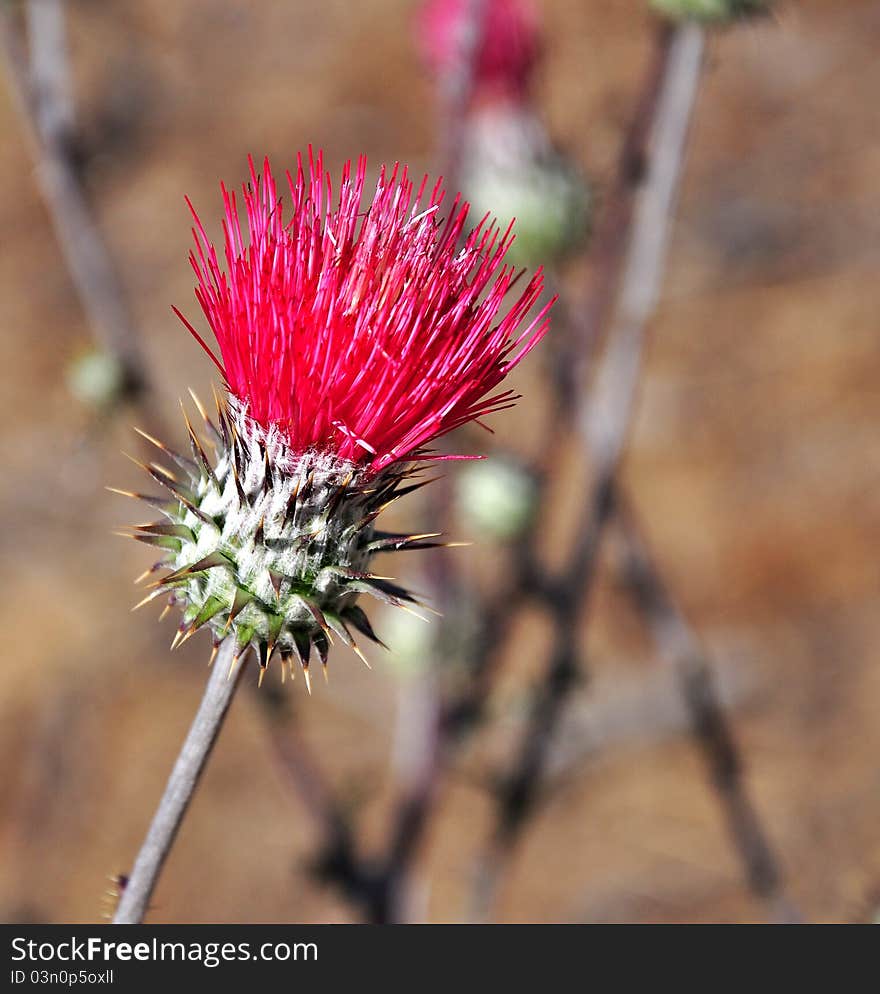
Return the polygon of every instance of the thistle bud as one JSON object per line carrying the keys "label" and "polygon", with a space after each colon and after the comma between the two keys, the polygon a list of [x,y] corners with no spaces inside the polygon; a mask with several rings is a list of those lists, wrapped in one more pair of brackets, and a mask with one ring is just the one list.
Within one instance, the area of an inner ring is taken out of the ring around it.
{"label": "thistle bud", "polygon": [[511,461],[495,459],[490,462],[473,462],[458,475],[456,483],[456,504],[459,514],[478,535],[486,534],[498,540],[509,540],[521,534],[530,524],[536,505],[536,489],[534,479],[523,468]]}
{"label": "thistle bud", "polygon": [[[501,98],[521,99],[530,87],[532,77],[540,55],[541,41],[537,14],[530,0],[483,0],[478,46],[473,58],[472,103]],[[419,9],[416,27],[417,41],[425,64],[432,73],[440,78],[456,71],[466,19],[470,13],[470,0],[426,0]]]}
{"label": "thistle bud", "polygon": [[120,361],[114,356],[104,350],[93,348],[78,355],[69,363],[65,372],[66,383],[70,392],[75,399],[86,406],[102,411],[110,410],[122,397],[125,386],[125,371]]}
{"label": "thistle bud", "polygon": [[[553,144],[542,123],[533,98],[531,84],[541,50],[539,18],[528,0],[485,0],[472,59],[471,93],[462,129],[458,161],[462,185],[477,214],[516,219],[517,236],[507,257],[509,262],[526,267],[559,262],[579,247],[588,233],[592,203],[590,188],[576,165]],[[463,0],[429,0],[421,8],[417,35],[426,65],[440,80],[457,71],[461,36],[471,7]]]}
{"label": "thistle bud", "polygon": [[509,262],[530,268],[539,259],[546,263],[561,261],[584,242],[589,232],[592,209],[592,195],[587,182],[574,164],[555,148],[538,117],[527,106],[499,103],[483,107],[473,113],[467,123],[461,159],[462,183],[477,213],[516,219],[516,237],[508,255]]}
{"label": "thistle bud", "polygon": [[771,0],[650,0],[651,5],[657,12],[670,19],[678,21],[685,20],[694,20],[708,22],[717,22],[730,21],[768,12]]}

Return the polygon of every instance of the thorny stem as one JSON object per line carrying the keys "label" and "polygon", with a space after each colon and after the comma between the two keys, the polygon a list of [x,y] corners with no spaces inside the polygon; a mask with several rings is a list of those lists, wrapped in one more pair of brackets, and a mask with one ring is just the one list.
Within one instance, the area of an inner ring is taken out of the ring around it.
{"label": "thorny stem", "polygon": [[667,246],[682,169],[687,138],[700,77],[705,36],[699,27],[690,24],[677,28],[670,42],[651,134],[650,154],[643,186],[637,204],[613,322],[608,335],[608,348],[583,418],[590,443],[594,480],[577,544],[564,583],[560,585],[554,611],[556,639],[544,682],[538,689],[510,772],[501,789],[499,819],[480,885],[484,913],[494,899],[502,868],[535,801],[555,729],[577,675],[576,621],[585,599],[593,586],[603,530],[610,517],[612,489],[622,456],[636,398],[647,326],[656,306],[665,266]]}
{"label": "thorny stem", "polygon": [[[408,864],[438,794],[437,784],[450,757],[450,748],[471,728],[481,714],[491,688],[499,647],[522,599],[537,589],[546,598],[546,585],[536,562],[533,535],[526,533],[517,543],[511,554],[511,574],[497,597],[482,605],[480,630],[476,640],[472,678],[462,692],[443,701],[437,717],[439,728],[432,722],[425,732],[431,744],[431,761],[424,764],[423,774],[399,800],[390,843],[378,875],[373,877],[368,908],[373,920],[398,920]],[[623,145],[607,214],[595,238],[596,272],[583,318],[579,321],[573,351],[587,350],[595,345],[617,283],[617,274],[624,258],[635,193],[639,185],[648,135],[655,117],[658,95],[668,60],[670,31],[659,29],[657,51]],[[559,389],[547,429],[550,438],[562,430],[572,408],[571,394],[560,375]],[[536,461],[535,472],[540,500],[545,495],[551,467],[545,450]],[[338,864],[347,874],[338,881],[351,894],[350,884],[358,878],[350,874],[352,863],[348,858]],[[447,133],[447,162],[455,162],[455,136]],[[566,357],[559,356],[560,371],[574,368]],[[469,15],[479,23],[480,12],[475,4]],[[470,78],[466,68],[460,80]]]}
{"label": "thorny stem", "polygon": [[636,195],[642,183],[647,162],[647,148],[657,111],[657,103],[667,68],[673,31],[665,21],[655,27],[652,59],[638,91],[638,98],[619,151],[615,170],[596,229],[590,240],[590,265],[586,282],[585,300],[579,307],[575,301],[565,311],[568,338],[555,365],[557,419],[561,421],[575,413],[583,396],[582,384],[587,380],[614,305],[632,224]]}
{"label": "thorny stem", "polygon": [[234,673],[229,673],[236,644],[229,637],[224,643],[215,661],[199,708],[176,761],[165,790],[124,888],[112,924],[138,924],[142,922],[159,875],[170,851],[218,735],[245,665],[243,659]]}

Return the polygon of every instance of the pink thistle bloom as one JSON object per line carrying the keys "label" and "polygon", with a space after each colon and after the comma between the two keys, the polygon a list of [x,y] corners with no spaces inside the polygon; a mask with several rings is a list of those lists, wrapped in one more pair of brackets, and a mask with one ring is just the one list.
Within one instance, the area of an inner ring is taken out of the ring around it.
{"label": "pink thistle bloom", "polygon": [[181,314],[182,319],[221,371],[230,395],[225,405],[218,397],[216,424],[198,401],[207,447],[187,420],[192,459],[151,438],[175,470],[153,463],[142,466],[168,496],[141,498],[159,509],[163,519],[136,528],[133,538],[160,549],[163,557],[148,571],[168,570],[141,603],[164,597],[183,614],[173,645],[207,627],[217,648],[226,637],[235,640],[235,659],[254,649],[263,675],[277,653],[284,675],[297,660],[307,679],[314,650],[324,666],[334,636],[360,655],[353,633],[379,641],[359,601],[364,595],[405,609],[417,602],[411,593],[372,569],[373,558],[385,552],[433,548],[439,535],[383,532],[375,522],[387,505],[425,482],[410,484],[433,441],[450,430],[510,405],[515,396],[498,385],[547,331],[549,303],[531,320],[526,316],[543,291],[540,271],[505,308],[516,274],[502,261],[513,237],[483,220],[465,236],[468,206],[456,198],[445,221],[439,218],[442,195],[439,182],[426,197],[427,178],[415,190],[404,168],[382,169],[371,205],[361,208],[366,162],[345,168],[336,200],[320,157],[309,156],[307,176],[300,158],[296,176],[287,175],[291,206],[279,195],[267,161],[243,189],[244,233],[235,195],[224,190],[224,266],[194,211],[196,294],[219,346],[219,358]]}
{"label": "pink thistle bloom", "polygon": [[361,158],[353,175],[347,163],[334,206],[330,177],[310,151],[307,175],[300,156],[296,175],[286,174],[291,206],[279,195],[267,160],[260,177],[250,161],[251,181],[242,190],[249,239],[245,240],[236,196],[223,188],[225,270],[194,209],[196,249],[190,259],[198,280],[196,295],[219,346],[219,359],[185,318],[181,317],[220,370],[230,391],[263,428],[278,427],[295,453],[330,452],[375,474],[396,461],[425,457],[424,447],[451,430],[511,405],[513,391],[495,389],[547,332],[550,302],[529,322],[526,317],[544,289],[540,269],[505,312],[502,307],[517,274],[502,262],[513,239],[512,224],[504,233],[485,218],[461,241],[470,207],[457,196],[445,221],[439,217],[443,192],[439,181],[427,193],[427,176],[415,190],[405,167],[382,168],[371,204],[361,208],[367,163]]}
{"label": "pink thistle bloom", "polygon": [[[474,61],[474,98],[507,97],[518,101],[526,94],[535,65],[540,57],[541,45],[538,17],[531,3],[526,0],[484,0],[480,38]],[[417,25],[418,41],[425,61],[434,74],[443,75],[455,70],[459,54],[464,19],[467,15],[470,0],[427,0],[420,9]]]}

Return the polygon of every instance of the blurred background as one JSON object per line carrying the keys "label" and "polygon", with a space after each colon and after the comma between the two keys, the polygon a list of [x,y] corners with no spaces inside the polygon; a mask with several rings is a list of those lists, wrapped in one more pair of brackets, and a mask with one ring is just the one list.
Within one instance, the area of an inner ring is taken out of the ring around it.
{"label": "blurred background", "polygon": [[[803,0],[727,26],[667,27],[644,0],[534,0],[513,27],[479,4],[426,13],[415,0],[232,2],[228,0],[6,0],[0,115],[0,301],[2,569],[0,700],[0,919],[9,922],[98,922],[112,904],[110,878],[129,868],[201,694],[209,651],[207,635],[168,652],[177,623],[152,605],[130,614],[140,596],[131,582],[156,556],[110,533],[145,513],[103,487],[150,489],[121,451],[141,452],[132,423],[184,444],[178,401],[190,387],[209,399],[212,367],[170,310],[173,303],[195,320],[186,193],[218,235],[221,181],[240,186],[249,153],[285,169],[312,142],[336,178],[344,161],[365,152],[371,168],[401,159],[417,174],[445,172],[484,209],[524,219],[521,265],[545,264],[561,297],[550,336],[514,376],[523,399],[510,411],[448,440],[450,450],[486,452],[487,463],[446,463],[443,481],[394,507],[394,526],[443,531],[471,546],[388,558],[386,566],[445,613],[429,625],[378,611],[374,626],[392,649],[370,651],[371,672],[342,647],[332,652],[329,682],[280,688],[275,668],[258,696],[251,666],[157,891],[150,920],[173,922],[498,921],[502,922],[873,921],[880,903],[880,670],[878,654],[880,195],[880,4],[874,0]],[[659,303],[646,318],[643,361],[622,448],[604,469],[582,431],[596,367],[614,351],[614,294],[639,217],[635,195],[652,162],[645,140],[677,51],[706,40]],[[589,529],[602,535],[569,570]]]}

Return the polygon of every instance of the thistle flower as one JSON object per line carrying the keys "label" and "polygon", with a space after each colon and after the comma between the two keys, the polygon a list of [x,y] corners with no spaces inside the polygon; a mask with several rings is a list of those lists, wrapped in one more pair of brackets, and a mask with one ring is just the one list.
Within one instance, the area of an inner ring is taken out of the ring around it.
{"label": "thistle flower", "polygon": [[[539,58],[541,45],[537,14],[528,0],[485,0],[485,8],[482,14],[479,46],[475,54],[472,98],[474,102],[505,96],[521,100],[530,86],[532,74]],[[469,0],[428,0],[420,8],[416,28],[418,41],[424,61],[435,75],[443,75],[455,69],[459,55],[463,20],[467,16]]]}
{"label": "thistle flower", "polygon": [[408,483],[431,460],[450,458],[427,449],[441,434],[512,405],[513,391],[496,388],[547,331],[549,304],[531,320],[526,317],[543,290],[540,270],[505,311],[504,303],[516,274],[503,260],[514,236],[483,220],[464,238],[468,206],[456,197],[445,220],[440,220],[441,184],[428,188],[427,176],[415,190],[405,168],[382,169],[371,205],[361,210],[367,163],[345,167],[335,205],[329,176],[311,153],[287,179],[290,202],[279,192],[267,160],[260,176],[250,162],[250,183],[243,186],[244,234],[237,197],[222,187],[225,267],[194,210],[196,296],[219,347],[218,356],[183,315],[177,312],[221,372],[228,395],[218,399],[216,424],[197,402],[214,451],[211,456],[187,419],[193,458],[182,456],[150,438],[176,465],[175,471],[152,464],[144,467],[169,497],[144,497],[162,511],[164,520],[138,527],[134,538],[163,549],[164,558],[152,568],[170,570],[142,603],[164,594],[184,612],[175,645],[205,625],[213,633],[215,649],[228,634],[235,639],[236,658],[253,646],[263,674],[277,650],[285,673],[296,657],[307,677],[313,647],[325,665],[333,634],[360,654],[351,629],[379,642],[358,600],[364,594],[403,608],[416,602],[409,592],[371,569],[374,555],[387,550],[432,548],[439,535],[392,534],[375,529],[376,517],[392,502],[425,483]]}

